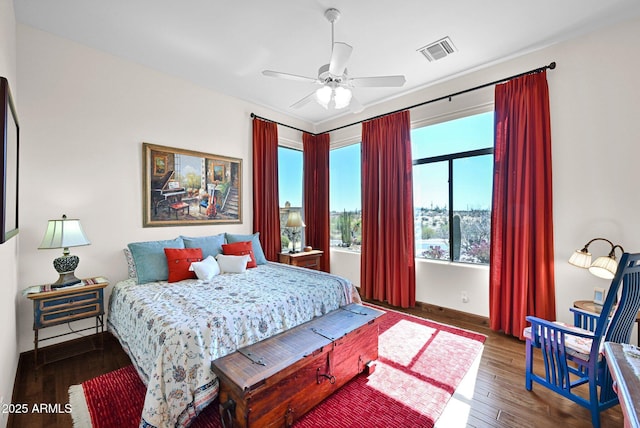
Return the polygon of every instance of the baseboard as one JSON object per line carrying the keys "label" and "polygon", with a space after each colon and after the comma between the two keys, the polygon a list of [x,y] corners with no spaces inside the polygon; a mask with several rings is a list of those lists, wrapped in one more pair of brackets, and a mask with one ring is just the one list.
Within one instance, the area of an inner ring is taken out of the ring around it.
{"label": "baseboard", "polygon": [[489,318],[482,316],[457,310],[443,307],[423,302],[417,302],[414,308],[407,310],[396,307],[385,302],[381,302],[376,300],[372,300],[361,298],[365,301],[377,305],[385,306],[391,309],[399,310],[408,312],[428,318],[434,316],[440,319],[444,318],[459,321],[482,328],[489,328]]}
{"label": "baseboard", "polygon": [[416,308],[427,314],[436,314],[440,316],[458,320],[483,327],[489,327],[489,318],[475,314],[465,312],[422,302],[416,302]]}

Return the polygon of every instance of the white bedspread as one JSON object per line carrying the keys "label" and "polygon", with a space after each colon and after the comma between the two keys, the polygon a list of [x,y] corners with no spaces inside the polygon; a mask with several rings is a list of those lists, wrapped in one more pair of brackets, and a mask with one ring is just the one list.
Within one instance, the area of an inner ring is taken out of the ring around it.
{"label": "white bedspread", "polygon": [[241,274],[228,274],[217,276],[209,282],[198,280],[187,280],[175,283],[157,282],[138,285],[133,279],[120,282],[112,290],[108,318],[108,329],[117,337],[131,358],[147,388],[143,412],[141,417],[140,427],[162,427],[185,426],[208,404],[216,397],[218,390],[217,379],[210,369],[210,362],[231,352],[279,333],[352,302],[360,303],[360,298],[352,284],[343,278],[320,272],[269,262]]}

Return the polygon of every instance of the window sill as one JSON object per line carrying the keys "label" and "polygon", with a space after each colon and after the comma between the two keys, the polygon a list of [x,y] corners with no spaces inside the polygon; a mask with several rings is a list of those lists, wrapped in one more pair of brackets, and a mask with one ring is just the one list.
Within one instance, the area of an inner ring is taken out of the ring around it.
{"label": "window sill", "polygon": [[453,266],[457,268],[473,269],[488,270],[490,266],[487,264],[479,264],[463,262],[454,262],[447,260],[441,260],[421,258],[415,258],[417,264],[429,264],[446,265]]}
{"label": "window sill", "polygon": [[330,251],[332,252],[350,254],[354,254],[360,255],[361,253],[362,252],[358,250],[358,251],[351,250],[339,247],[330,247]]}

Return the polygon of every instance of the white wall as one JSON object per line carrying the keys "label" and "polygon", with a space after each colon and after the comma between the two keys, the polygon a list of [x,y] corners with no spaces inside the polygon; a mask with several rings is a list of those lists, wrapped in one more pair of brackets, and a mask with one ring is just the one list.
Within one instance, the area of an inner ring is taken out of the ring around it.
{"label": "white wall", "polygon": [[[59,218],[63,214],[80,219],[91,245],[71,249],[81,259],[76,274],[81,277],[105,275],[113,282],[126,278],[126,265],[122,250],[128,242],[173,238],[181,234],[194,236],[214,234],[226,231],[248,233],[252,231],[252,177],[251,112],[281,121],[285,119],[277,114],[254,105],[210,91],[186,82],[24,25],[18,25],[17,40],[18,57],[17,66],[20,77],[22,135],[21,196],[21,237],[19,270],[20,288],[50,282],[58,278],[51,261],[62,253],[57,250],[37,250],[49,219]],[[243,224],[230,225],[142,228],[142,142],[146,142],[241,158],[243,162]],[[25,297],[17,302],[19,351],[32,350],[32,306]],[[43,335],[67,331],[67,326],[44,330]],[[301,138],[282,130],[283,138]],[[292,123],[300,128],[306,124]]]}
{"label": "white wall", "polygon": [[[565,321],[572,321],[567,308],[576,300],[593,298],[593,287],[607,287],[608,283],[568,264],[569,255],[593,237],[605,237],[621,245],[629,252],[640,252],[640,199],[637,188],[640,147],[640,99],[637,88],[637,71],[640,65],[640,20],[634,20],[506,62],[466,76],[448,81],[361,114],[362,118],[412,105],[512,75],[557,61],[557,69],[548,71],[552,134],[555,267],[557,317]],[[417,300],[485,316],[489,315],[488,270],[439,262],[419,261],[417,268]],[[483,90],[481,94],[464,96],[459,100],[437,102],[411,112],[412,122],[476,105],[482,106],[492,101],[492,93]],[[334,252],[331,261],[332,271],[347,276],[359,284],[359,258]],[[358,140],[361,127],[355,126],[335,133],[331,139],[337,143]],[[354,122],[353,116],[320,125],[319,131]],[[594,244],[591,251],[599,255],[609,250],[602,244]],[[461,303],[461,291],[468,291],[469,303]]]}
{"label": "white wall", "polygon": [[[0,284],[0,342],[2,346],[0,353],[0,403],[10,403],[18,359],[18,335],[16,315],[16,301],[18,297],[18,282],[17,275],[19,234],[0,246],[0,272],[2,272],[2,280]],[[16,76],[16,25],[12,0],[0,0],[0,75],[8,79],[12,95],[19,111],[18,94]],[[0,415],[0,426],[6,426],[8,416],[3,411]]]}

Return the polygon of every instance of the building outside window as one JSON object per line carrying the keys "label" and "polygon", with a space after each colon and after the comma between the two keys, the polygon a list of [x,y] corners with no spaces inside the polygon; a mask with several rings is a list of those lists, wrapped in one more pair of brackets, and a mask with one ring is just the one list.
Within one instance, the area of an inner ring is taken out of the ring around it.
{"label": "building outside window", "polygon": [[416,257],[422,258],[485,264],[489,264],[490,230],[493,166],[493,111],[414,129],[411,133],[412,142],[415,226]]}

